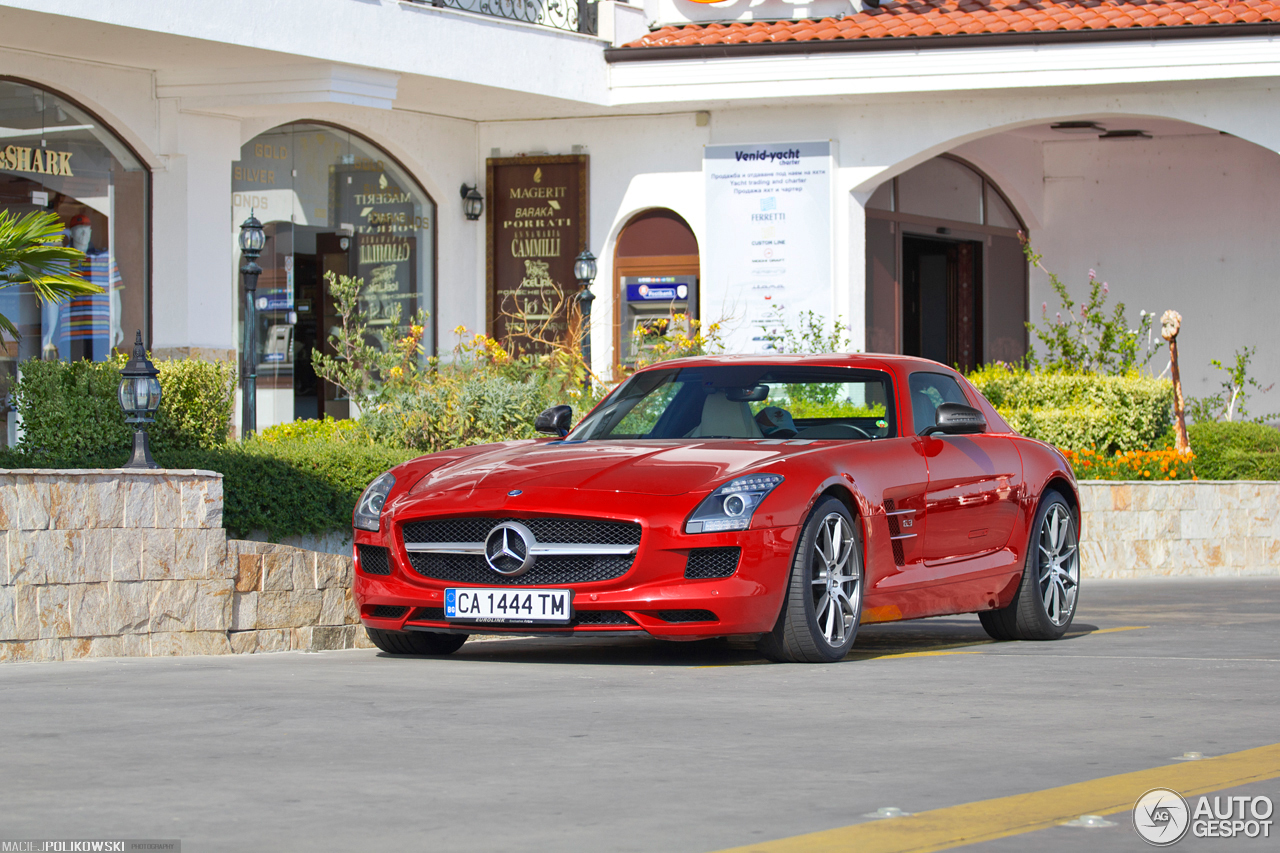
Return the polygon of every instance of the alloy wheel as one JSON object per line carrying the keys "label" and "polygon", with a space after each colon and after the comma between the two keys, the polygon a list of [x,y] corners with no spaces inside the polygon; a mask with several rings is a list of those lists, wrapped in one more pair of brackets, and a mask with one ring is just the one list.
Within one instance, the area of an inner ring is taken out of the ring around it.
{"label": "alloy wheel", "polygon": [[1070,620],[1075,606],[1079,581],[1079,564],[1078,541],[1073,520],[1064,504],[1054,503],[1042,520],[1038,541],[1039,591],[1045,614],[1054,626],[1063,626]]}
{"label": "alloy wheel", "polygon": [[811,558],[811,581],[814,604],[814,614],[818,631],[831,647],[841,647],[852,630],[860,609],[862,588],[860,567],[853,531],[845,517],[832,511],[824,517],[815,536]]}

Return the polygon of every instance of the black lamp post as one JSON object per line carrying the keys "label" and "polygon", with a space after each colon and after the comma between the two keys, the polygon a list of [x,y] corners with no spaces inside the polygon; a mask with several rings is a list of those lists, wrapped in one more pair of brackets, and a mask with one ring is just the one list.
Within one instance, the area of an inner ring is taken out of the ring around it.
{"label": "black lamp post", "polygon": [[265,236],[262,225],[251,210],[250,216],[240,227],[239,243],[243,258],[240,271],[244,278],[246,293],[246,308],[244,324],[245,336],[243,349],[244,367],[241,437],[246,438],[256,431],[256,371],[257,361],[256,290],[258,278],[262,271],[256,261],[265,245]]}
{"label": "black lamp post", "polygon": [[462,183],[460,193],[463,202],[464,215],[468,221],[475,221],[479,219],[483,211],[484,200],[477,187]]}
{"label": "black lamp post", "polygon": [[588,372],[584,380],[584,388],[590,391],[591,343],[591,309],[595,296],[589,288],[597,275],[597,258],[585,247],[574,261],[574,271],[575,277],[582,288],[576,297],[579,302],[582,321],[582,356]]}
{"label": "black lamp post", "polygon": [[157,378],[158,372],[146,356],[146,352],[139,329],[137,333],[131,358],[120,372],[122,377],[118,392],[119,403],[126,416],[126,422],[134,426],[133,457],[122,467],[133,468],[154,469],[158,467],[150,454],[145,424],[153,422],[161,400],[161,389]]}

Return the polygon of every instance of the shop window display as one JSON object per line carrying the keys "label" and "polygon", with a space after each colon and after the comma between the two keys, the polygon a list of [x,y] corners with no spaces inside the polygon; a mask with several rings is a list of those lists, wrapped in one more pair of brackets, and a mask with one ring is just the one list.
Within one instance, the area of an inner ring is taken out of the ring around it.
{"label": "shop window display", "polygon": [[[257,427],[320,416],[347,417],[353,413],[339,389],[318,379],[311,365],[314,349],[330,352],[328,340],[339,322],[323,279],[327,272],[364,278],[361,307],[370,319],[370,343],[381,346],[382,334],[393,324],[397,308],[404,327],[419,308],[434,314],[435,272],[435,203],[397,163],[367,140],[340,128],[312,123],[296,123],[276,128],[247,142],[232,169],[233,219],[236,228],[253,212],[263,224],[268,241],[258,261],[263,270],[257,287]],[[426,355],[435,352],[434,322],[428,322],[423,343]],[[244,294],[242,281],[236,311],[243,307]]]}
{"label": "shop window display", "polygon": [[5,420],[2,441],[14,444],[19,427],[8,403],[22,362],[32,358],[100,361],[131,341],[135,329],[149,336],[149,295],[147,262],[149,174],[139,159],[99,120],[67,98],[25,82],[0,78],[0,207],[15,216],[41,210],[54,212],[65,224],[64,243],[86,253],[77,272],[103,288],[102,293],[80,296],[58,303],[41,303],[28,285],[0,290],[0,312],[16,323],[22,338],[0,334],[0,392]]}

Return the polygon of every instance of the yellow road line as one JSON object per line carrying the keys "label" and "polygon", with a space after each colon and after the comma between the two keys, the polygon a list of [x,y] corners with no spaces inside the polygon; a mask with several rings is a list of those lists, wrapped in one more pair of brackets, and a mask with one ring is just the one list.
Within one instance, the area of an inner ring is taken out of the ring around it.
{"label": "yellow road line", "polygon": [[1190,796],[1280,777],[1280,743],[1221,756],[1162,766],[1039,791],[947,807],[898,818],[879,820],[726,850],[720,853],[894,853],[927,853],[1048,828],[1084,814],[1108,815],[1131,809],[1140,795],[1154,787],[1168,787]]}
{"label": "yellow road line", "polygon": [[1140,630],[1148,628],[1150,626],[1122,626],[1086,632],[1082,636],[1096,635],[1135,630]]}

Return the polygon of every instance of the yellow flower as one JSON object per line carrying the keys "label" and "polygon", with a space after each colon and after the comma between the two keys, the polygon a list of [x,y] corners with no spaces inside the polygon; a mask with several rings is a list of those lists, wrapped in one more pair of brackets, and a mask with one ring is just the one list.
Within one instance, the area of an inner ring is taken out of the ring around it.
{"label": "yellow flower", "polygon": [[392,368],[389,372],[393,378],[399,378],[403,376],[403,372],[402,368],[397,366]]}
{"label": "yellow flower", "polygon": [[454,335],[462,336],[466,334],[467,328],[463,325],[458,325],[453,329]]}
{"label": "yellow flower", "polygon": [[424,327],[420,325],[413,325],[410,327],[411,335],[416,338],[420,338],[424,332]]}

